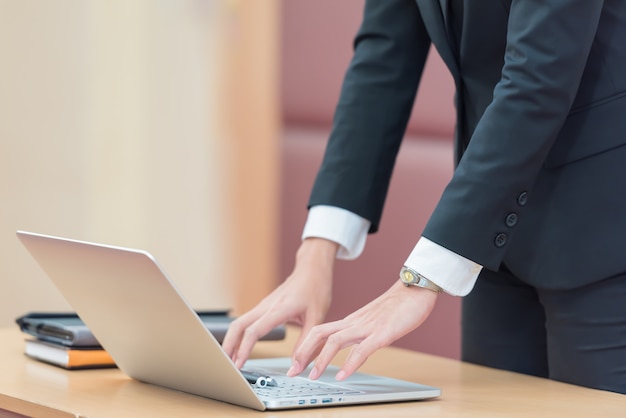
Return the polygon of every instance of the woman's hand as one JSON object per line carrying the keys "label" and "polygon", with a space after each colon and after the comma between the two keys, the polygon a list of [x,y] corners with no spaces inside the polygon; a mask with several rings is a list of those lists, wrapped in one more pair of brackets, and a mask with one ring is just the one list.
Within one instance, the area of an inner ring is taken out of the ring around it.
{"label": "woman's hand", "polygon": [[314,379],[318,378],[339,351],[349,346],[353,346],[341,369],[336,376],[337,380],[343,380],[359,368],[373,352],[381,348],[389,345],[423,323],[434,307],[438,294],[430,290],[411,286],[407,287],[398,281],[386,292],[362,308],[351,314],[342,320],[313,327],[294,353],[292,365],[288,373],[292,377],[302,372],[313,359],[318,356],[308,377]]}
{"label": "woman's hand", "polygon": [[256,342],[275,327],[290,322],[298,324],[302,327],[300,338],[295,346],[298,347],[304,337],[312,327],[323,322],[330,305],[332,294],[332,279],[334,263],[339,244],[324,239],[314,238],[309,238],[303,241],[297,253],[294,271],[285,281],[255,307],[232,322],[222,344],[224,350],[233,360],[237,367],[241,368],[249,356]]}

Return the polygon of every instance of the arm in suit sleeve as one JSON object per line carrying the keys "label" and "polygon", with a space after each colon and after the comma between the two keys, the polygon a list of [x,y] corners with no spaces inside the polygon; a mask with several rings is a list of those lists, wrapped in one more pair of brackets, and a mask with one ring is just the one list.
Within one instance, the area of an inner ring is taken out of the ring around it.
{"label": "arm in suit sleeve", "polygon": [[[414,248],[404,264],[418,271],[441,287],[449,294],[457,296],[464,296],[472,289],[481,270],[481,266],[422,237]],[[302,235],[303,239],[313,237],[326,239],[337,243],[341,246],[336,257],[344,259],[355,259],[362,253],[365,244],[369,222],[355,214],[340,208],[328,206],[315,206],[310,209]]]}
{"label": "arm in suit sleeve", "polygon": [[329,205],[343,208],[371,221],[370,233],[377,231],[391,175],[400,143],[404,134],[415,96],[417,87],[430,46],[430,41],[414,0],[368,0],[365,6],[363,21],[355,40],[354,55],[345,77],[322,167],[318,173],[308,205]]}
{"label": "arm in suit sleeve", "polygon": [[505,254],[508,240],[513,236],[517,219],[524,215],[525,198],[532,199],[533,184],[574,102],[598,26],[604,2],[583,0],[512,0],[508,21],[507,43],[501,79],[493,90],[493,99],[478,123],[467,148],[451,180],[424,231],[425,237],[490,269],[497,269]]}

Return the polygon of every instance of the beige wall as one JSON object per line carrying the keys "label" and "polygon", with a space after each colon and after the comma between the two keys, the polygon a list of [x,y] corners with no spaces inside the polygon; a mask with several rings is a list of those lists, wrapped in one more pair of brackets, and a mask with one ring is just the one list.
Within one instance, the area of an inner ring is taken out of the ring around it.
{"label": "beige wall", "polygon": [[235,243],[229,278],[233,280],[234,291],[237,296],[234,308],[237,314],[251,308],[274,287],[278,279],[278,204],[280,165],[279,154],[280,121],[278,91],[279,43],[280,20],[279,15],[279,2],[275,0],[229,1],[230,11],[225,31],[232,35],[222,45],[226,47],[223,55],[221,101],[223,118],[219,122],[229,138],[224,156],[226,164],[225,174],[231,179],[231,187],[225,193],[229,202],[229,213],[233,220],[229,235]]}
{"label": "beige wall", "polygon": [[[255,223],[273,225],[275,213],[269,211],[276,191],[274,172],[266,164],[254,165],[260,172],[241,174],[232,164],[233,146],[251,139],[226,131],[224,97],[231,97],[224,68],[238,68],[230,53],[244,39],[264,40],[255,47],[269,48],[267,57],[257,64],[263,75],[249,83],[273,82],[272,59],[275,27],[268,26],[272,21],[242,30],[239,23],[249,7],[246,2],[219,0],[103,0],[81,1],[59,0],[53,2],[0,0],[0,193],[0,326],[12,324],[14,317],[27,311],[70,309],[15,238],[16,228],[146,249],[154,254],[188,299],[197,308],[224,308],[240,305],[240,290],[235,284],[232,265],[241,246],[241,233],[237,225],[249,225],[250,211],[234,214],[248,186],[265,193]],[[263,144],[269,162],[276,149],[276,127],[270,122],[277,111],[273,91],[260,90],[258,99],[270,124],[260,122],[255,140]],[[274,232],[261,227],[245,245],[264,243],[259,255],[266,260],[258,272],[260,282],[269,283],[274,277]],[[254,34],[255,30],[267,30],[265,38]],[[266,6],[272,6],[275,0],[262,0]],[[247,185],[247,179],[254,175],[255,181]],[[243,70],[243,78],[252,76]]]}

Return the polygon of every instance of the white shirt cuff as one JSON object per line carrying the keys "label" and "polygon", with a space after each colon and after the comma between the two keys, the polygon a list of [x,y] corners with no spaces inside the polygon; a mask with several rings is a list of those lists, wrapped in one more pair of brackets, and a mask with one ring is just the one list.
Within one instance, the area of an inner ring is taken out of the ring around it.
{"label": "white shirt cuff", "polygon": [[357,215],[347,210],[333,206],[321,205],[316,205],[309,209],[308,215],[302,235],[302,239],[311,238],[311,237],[322,238],[338,243],[340,247],[337,254],[337,258],[342,259],[349,260],[357,258],[362,252],[366,243],[367,233],[371,224],[368,220]]}
{"label": "white shirt cuff", "polygon": [[456,296],[465,296],[471,291],[482,268],[482,266],[443,247],[431,241],[424,237],[421,237],[406,261],[405,265],[414,270],[442,288],[447,293]]}

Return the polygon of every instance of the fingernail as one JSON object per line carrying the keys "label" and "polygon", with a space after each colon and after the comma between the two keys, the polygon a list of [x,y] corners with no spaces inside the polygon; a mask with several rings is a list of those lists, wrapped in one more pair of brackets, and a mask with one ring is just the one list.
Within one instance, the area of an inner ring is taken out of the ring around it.
{"label": "fingernail", "polygon": [[335,379],[339,381],[344,380],[346,377],[346,372],[342,370],[341,370],[336,374]]}
{"label": "fingernail", "polygon": [[314,366],[309,374],[308,378],[314,380],[318,378],[319,376],[319,372],[317,368],[315,367]]}
{"label": "fingernail", "polygon": [[298,374],[299,372],[300,366],[298,362],[297,361],[293,361],[291,366],[289,370],[287,371],[287,375],[290,377],[292,377]]}

